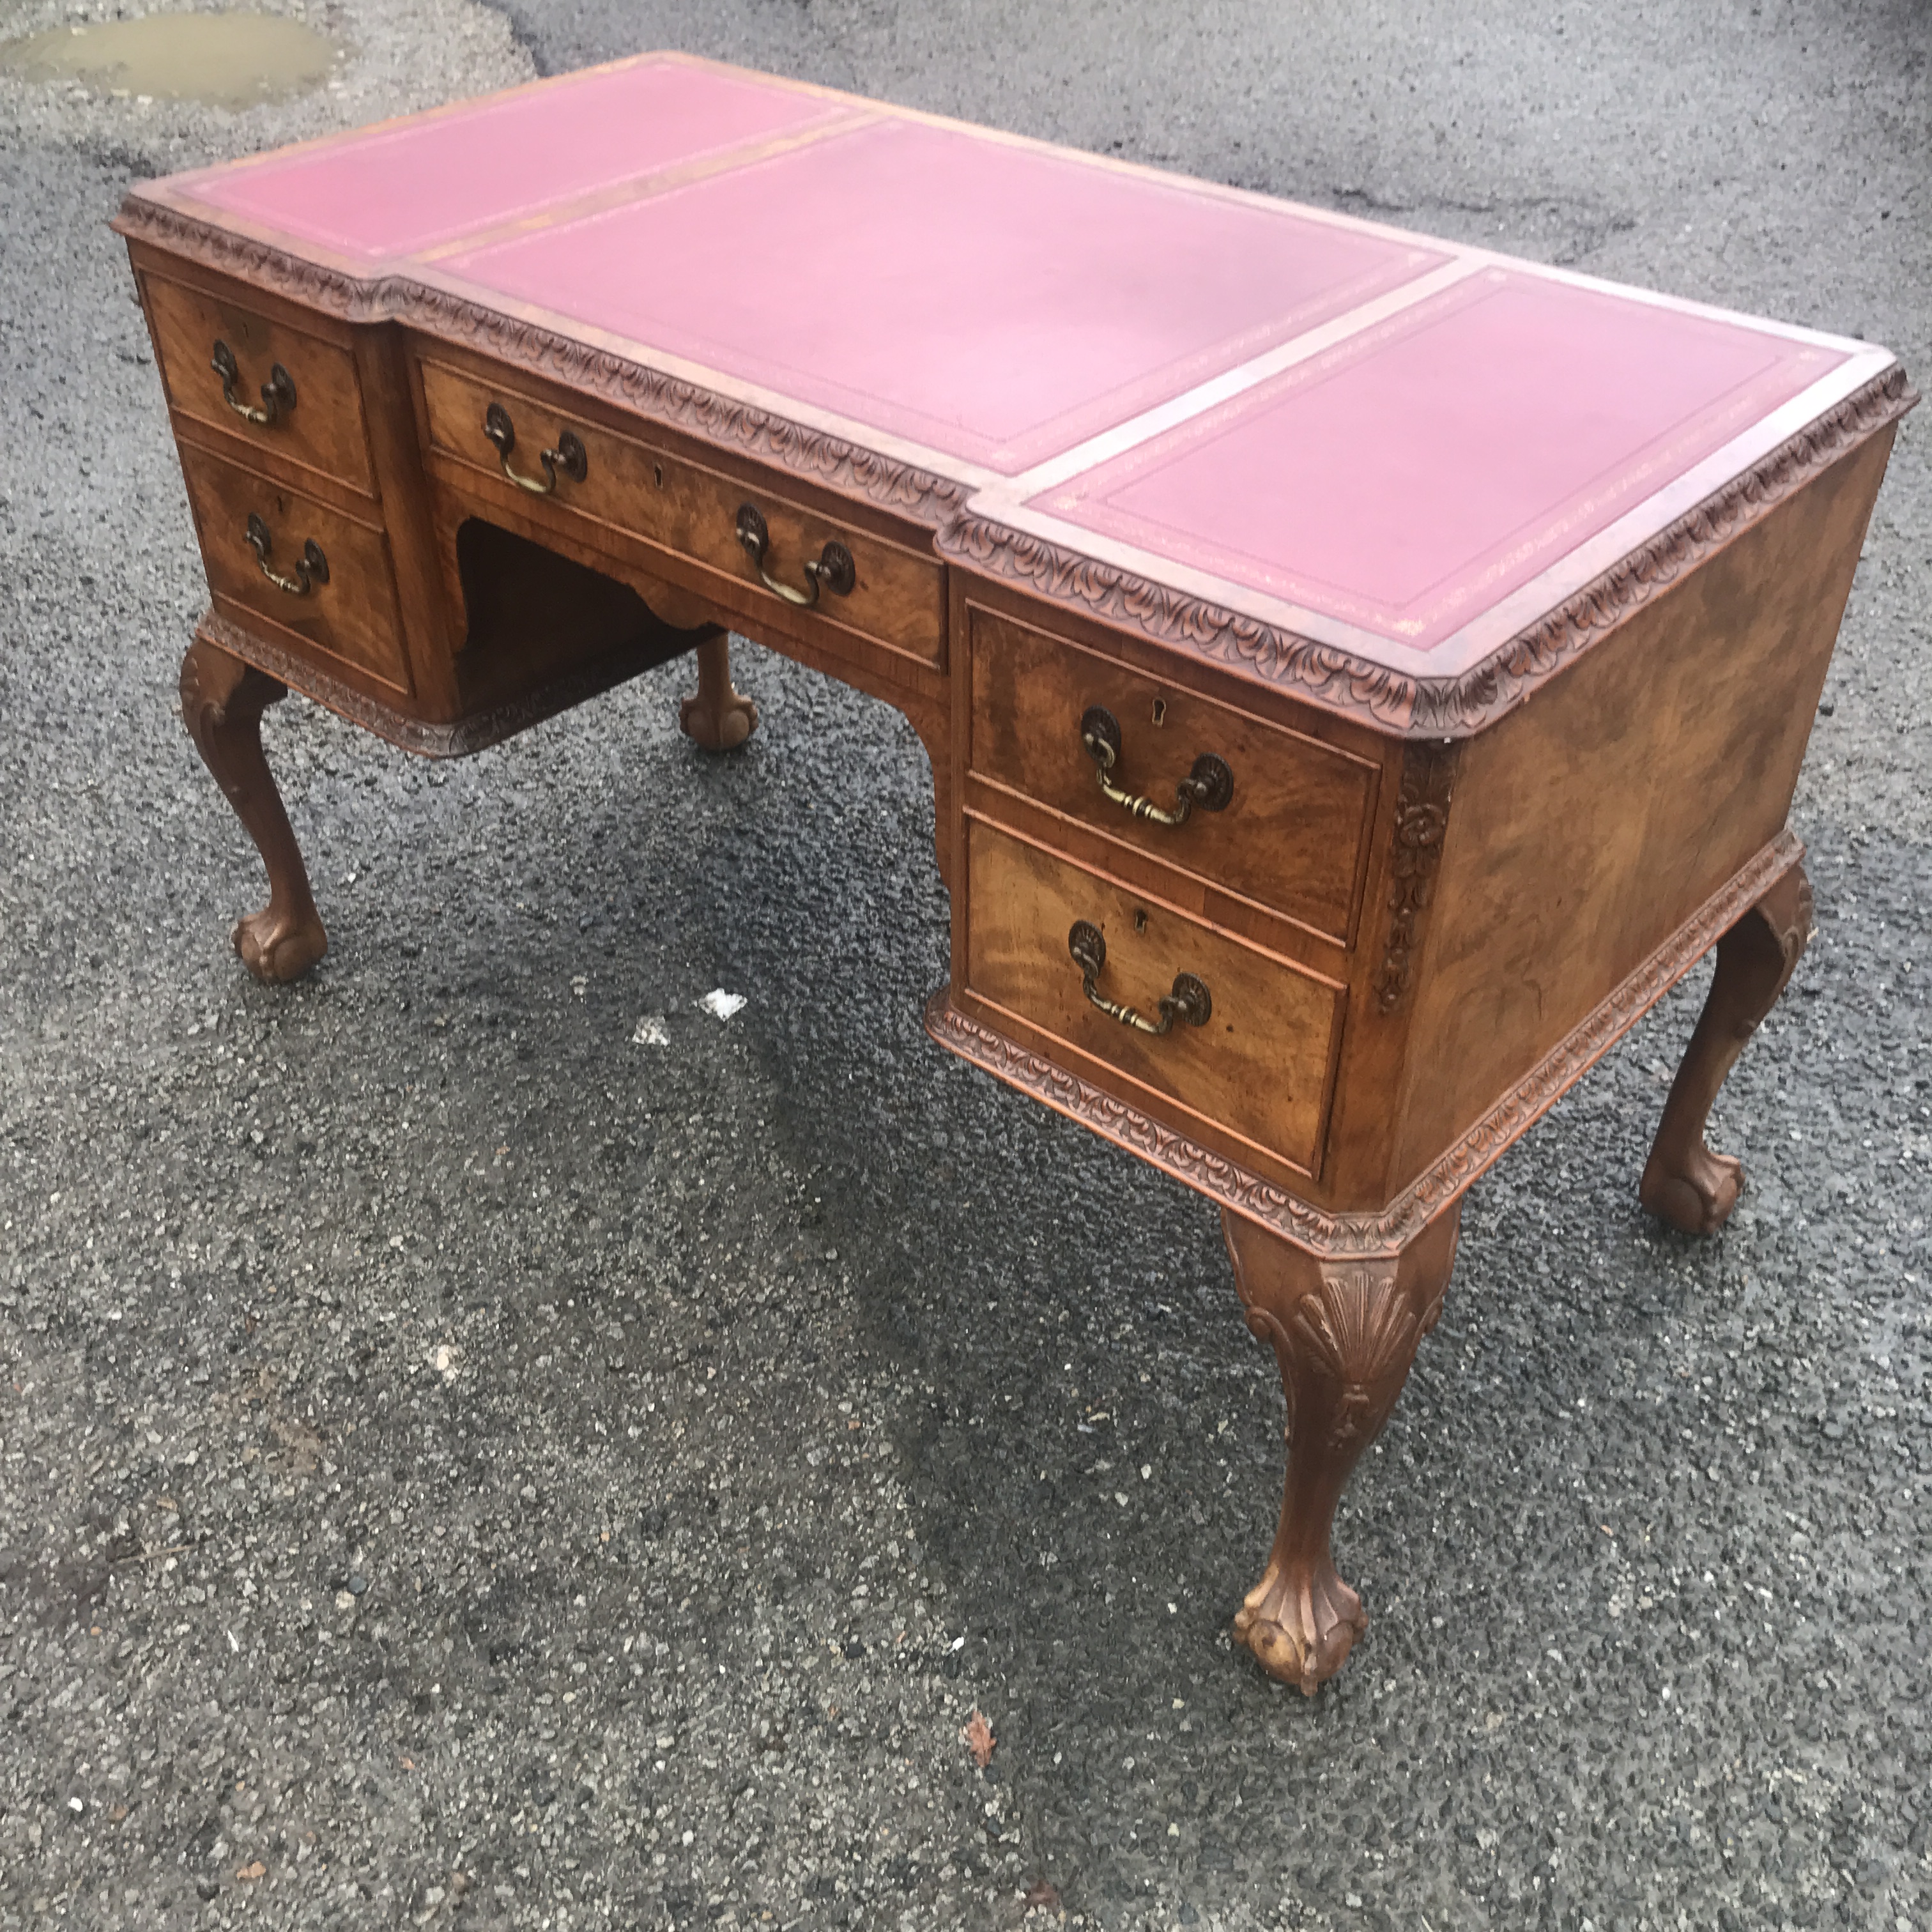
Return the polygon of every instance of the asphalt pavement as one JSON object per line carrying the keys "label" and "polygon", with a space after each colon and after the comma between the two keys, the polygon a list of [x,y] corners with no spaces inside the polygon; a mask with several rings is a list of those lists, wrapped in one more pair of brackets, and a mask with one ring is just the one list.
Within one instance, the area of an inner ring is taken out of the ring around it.
{"label": "asphalt pavement", "polygon": [[[1336,1546],[1372,1619],[1346,1672],[1311,1701],[1269,1682],[1226,1634],[1272,1533],[1281,1454],[1279,1383],[1243,1326],[1208,1204],[938,1052],[918,1022],[946,956],[925,756],[895,713],[748,646],[738,663],[765,723],[741,755],[708,759],[676,731],[676,664],[468,762],[428,766],[292,700],[266,730],[332,941],[309,982],[272,992],[246,979],[226,935],[262,892],[255,856],[178,724],[174,680],[204,587],[160,392],[111,216],[127,181],[656,44],[682,46],[1881,342],[1932,371],[1932,16],[1922,4],[1375,6],[620,0],[513,8],[346,0],[310,10],[346,50],[320,92],[233,114],[0,79],[0,1927],[942,1928],[1883,1928],[1932,1924],[1932,1427],[1928,1422],[1932,428],[1908,418],[1876,513],[1793,815],[1812,852],[1820,935],[1718,1104],[1713,1140],[1746,1159],[1749,1192],[1722,1235],[1688,1241],[1641,1214],[1635,1179],[1705,976],[1666,1004],[1472,1195],[1446,1313],[1341,1510]],[[7,33],[83,18],[82,8],[10,4]],[[978,1712],[995,1740],[982,1769],[961,1735]]]}

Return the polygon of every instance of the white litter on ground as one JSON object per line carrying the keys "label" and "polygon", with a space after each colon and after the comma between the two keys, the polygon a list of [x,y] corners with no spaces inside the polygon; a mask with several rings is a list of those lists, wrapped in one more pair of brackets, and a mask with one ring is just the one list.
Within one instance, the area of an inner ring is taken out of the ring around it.
{"label": "white litter on ground", "polygon": [[748,1004],[748,997],[727,992],[721,987],[706,994],[698,1004],[722,1021],[729,1019]]}
{"label": "white litter on ground", "polygon": [[664,1047],[670,1044],[670,1036],[664,1016],[657,1015],[650,1015],[639,1018],[632,1037],[632,1043],[643,1046]]}

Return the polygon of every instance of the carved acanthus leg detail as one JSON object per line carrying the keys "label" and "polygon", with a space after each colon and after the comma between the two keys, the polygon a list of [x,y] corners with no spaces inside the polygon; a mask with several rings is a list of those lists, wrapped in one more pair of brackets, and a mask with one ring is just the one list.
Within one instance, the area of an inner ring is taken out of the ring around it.
{"label": "carved acanthus leg detail", "polygon": [[1418,1342],[1438,1319],[1454,1262],[1461,1209],[1459,1200],[1397,1257],[1336,1258],[1313,1254],[1224,1210],[1224,1231],[1250,1329],[1274,1349],[1287,1400],[1288,1464],[1279,1528],[1265,1572],[1235,1618],[1234,1634],[1270,1675],[1310,1694],[1341,1667],[1367,1623],[1358,1595],[1336,1574],[1330,1550],[1333,1515],[1355,1462],[1384,1426],[1408,1375]]}
{"label": "carved acanthus leg detail", "polygon": [[235,949],[251,973],[267,982],[284,982],[298,978],[326,953],[327,940],[314,904],[304,865],[262,748],[260,724],[265,709],[286,695],[286,686],[198,635],[183,658],[180,685],[183,720],[196,748],[254,841],[267,868],[270,897],[267,907],[239,920],[232,932]]}
{"label": "carved acanthus leg detail", "polygon": [[1712,1233],[1729,1218],[1743,1188],[1742,1162],[1710,1150],[1704,1138],[1709,1112],[1730,1070],[1787,984],[1813,932],[1813,898],[1802,865],[1789,871],[1718,943],[1716,970],[1706,1001],[1669,1094],[1658,1132],[1640,1184],[1640,1198],[1645,1208],[1688,1234]]}
{"label": "carved acanthus leg detail", "polygon": [[680,724],[685,734],[704,748],[717,752],[733,749],[744,743],[758,725],[758,713],[754,701],[736,690],[731,683],[728,636],[722,632],[697,646],[696,655],[699,676],[699,691],[680,703]]}

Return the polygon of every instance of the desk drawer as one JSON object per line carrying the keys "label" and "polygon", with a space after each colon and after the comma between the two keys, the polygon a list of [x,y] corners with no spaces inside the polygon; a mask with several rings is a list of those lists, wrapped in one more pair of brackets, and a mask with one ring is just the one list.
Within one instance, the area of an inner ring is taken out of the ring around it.
{"label": "desk drawer", "polygon": [[[1344,988],[977,820],[970,825],[967,984],[973,994],[1305,1172],[1317,1172],[1346,1002]],[[1097,932],[1105,958],[1094,980],[1096,992],[1157,1022],[1162,997],[1180,991],[1176,976],[1189,974],[1206,992],[1204,1024],[1179,1014],[1165,1036],[1153,1036],[1097,1010],[1086,997],[1084,970],[1070,951],[1070,934],[1081,924]]]}
{"label": "desk drawer", "polygon": [[211,589],[217,596],[258,613],[302,640],[311,651],[405,692],[410,689],[395,584],[386,535],[383,530],[184,443],[179,452]]}
{"label": "desk drawer", "polygon": [[[1195,877],[1274,910],[1340,944],[1350,944],[1379,775],[1377,765],[1313,738],[1280,728],[980,608],[970,617],[971,769],[994,783]],[[1107,715],[1106,735],[1118,737],[1110,782],[1168,812],[1177,808],[1178,785],[1214,759],[1226,776],[1226,798],[1192,802],[1178,826],[1148,820],[1103,794],[1096,782],[1097,764],[1083,742],[1083,722],[1096,707]]]}
{"label": "desk drawer", "polygon": [[[505,464],[526,480],[518,507],[538,523],[554,514],[593,544],[597,526],[670,552],[751,587],[758,599],[807,626],[820,620],[854,631],[934,668],[944,662],[944,580],[937,555],[902,547],[752,485],[428,358],[420,366],[431,449],[501,479]],[[741,512],[748,506],[761,518],[767,538],[764,566],[799,602],[764,588],[758,566],[739,538]],[[842,548],[850,569],[832,569],[816,585],[803,566],[826,557],[829,544]],[[500,441],[506,425],[512,444],[506,458]]]}
{"label": "desk drawer", "polygon": [[[375,486],[355,359],[348,350],[200,290],[148,274],[143,283],[159,365],[170,405],[180,413],[246,438],[266,453],[278,454],[368,494]],[[224,376],[213,366],[218,357],[233,367],[224,398]]]}

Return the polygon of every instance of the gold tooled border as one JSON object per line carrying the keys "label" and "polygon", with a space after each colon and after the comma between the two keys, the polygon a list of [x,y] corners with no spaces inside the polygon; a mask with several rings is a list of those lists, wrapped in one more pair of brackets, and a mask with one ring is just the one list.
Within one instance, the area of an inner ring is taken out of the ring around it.
{"label": "gold tooled border", "polygon": [[941,554],[978,572],[1015,583],[1046,600],[1081,610],[1345,712],[1364,713],[1382,730],[1411,738],[1466,737],[1493,722],[1642,604],[1746,530],[1811,478],[1905,414],[1919,400],[1894,363],[1488,656],[1454,678],[1417,677],[1162,585],[977,514],[963,514],[943,526],[935,539]]}

